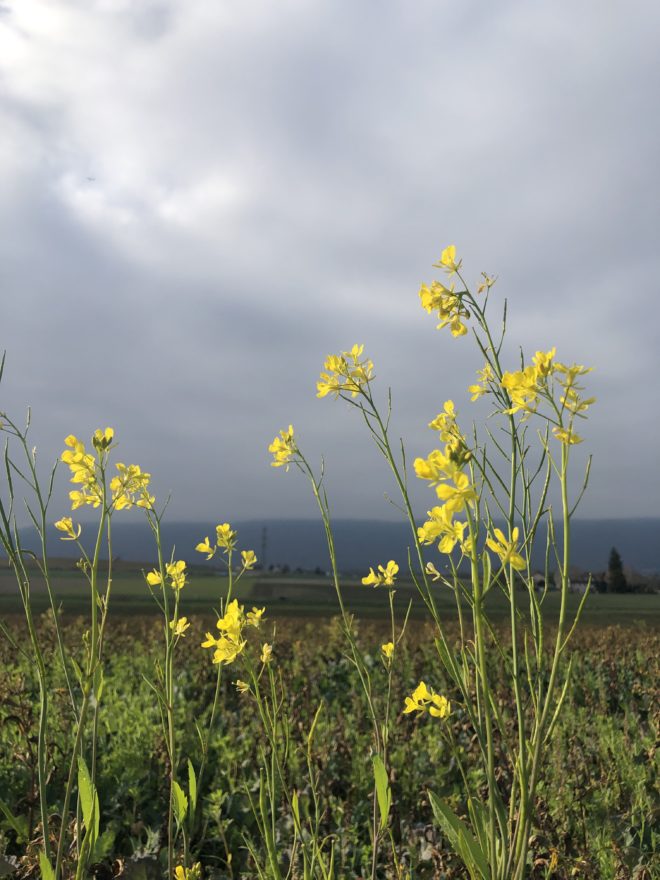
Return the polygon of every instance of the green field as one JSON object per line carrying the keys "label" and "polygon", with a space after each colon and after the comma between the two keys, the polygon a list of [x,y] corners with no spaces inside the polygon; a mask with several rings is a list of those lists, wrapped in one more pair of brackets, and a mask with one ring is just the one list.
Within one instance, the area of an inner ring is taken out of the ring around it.
{"label": "green field", "polygon": [[[265,605],[270,616],[326,617],[337,613],[337,599],[330,579],[325,577],[293,576],[287,577],[263,575],[243,578],[236,588],[236,596],[247,604]],[[591,593],[585,605],[582,622],[589,624],[642,624],[652,627],[660,626],[660,595],[601,594]],[[112,615],[147,614],[159,611],[140,572],[120,571],[113,579],[111,609]],[[194,573],[181,594],[182,613],[191,616],[212,616],[227,588],[227,581],[225,577]],[[71,571],[56,571],[53,576],[52,583],[57,602],[67,614],[85,613],[89,610],[88,586],[82,575]],[[382,589],[362,586],[358,580],[347,580],[342,586],[348,608],[360,616],[372,618],[387,614],[387,599]],[[4,573],[0,576],[0,614],[22,613],[22,609],[15,582],[11,575]],[[426,614],[413,582],[403,579],[397,584],[395,602],[402,611],[412,600],[414,617]],[[446,587],[438,586],[434,593],[439,613],[450,622],[457,617],[454,596]],[[494,588],[488,598],[488,614],[496,621],[509,615],[508,600]],[[48,598],[44,586],[35,580],[32,589],[33,606],[37,612],[48,608]],[[556,620],[559,610],[559,593],[548,592],[543,606],[549,621]],[[569,600],[569,609],[576,609],[581,598],[573,594]],[[521,591],[519,603],[524,610],[526,595]]]}

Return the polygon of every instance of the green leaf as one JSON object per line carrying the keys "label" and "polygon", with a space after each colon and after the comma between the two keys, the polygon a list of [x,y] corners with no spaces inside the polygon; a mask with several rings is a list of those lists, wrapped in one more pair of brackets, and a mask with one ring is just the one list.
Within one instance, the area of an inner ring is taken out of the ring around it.
{"label": "green leaf", "polygon": [[176,820],[179,825],[182,825],[186,816],[188,808],[188,800],[181,786],[175,781],[173,783],[173,807]]}
{"label": "green leaf", "polygon": [[4,801],[0,800],[0,810],[4,815],[7,822],[16,834],[18,843],[27,842],[28,832],[28,820],[26,816],[18,816],[14,815],[9,807]]}
{"label": "green leaf", "polygon": [[55,872],[44,851],[40,851],[39,856],[40,871],[42,880],[55,880]]}
{"label": "green leaf", "polygon": [[386,828],[391,805],[391,789],[389,783],[387,771],[380,755],[375,754],[372,759],[373,763],[376,792],[380,816],[380,826],[381,830]]}
{"label": "green leaf", "polygon": [[96,841],[93,850],[91,858],[91,862],[99,862],[112,855],[116,836],[116,834],[111,828],[106,828]]}
{"label": "green leaf", "polygon": [[435,817],[453,849],[461,858],[465,864],[472,880],[487,880],[490,874],[487,858],[472,834],[463,821],[456,816],[451,809],[432,792],[429,792],[429,797]]}
{"label": "green leaf", "polygon": [[296,822],[297,829],[301,828],[300,827],[300,817],[299,800],[298,793],[294,789],[292,797],[292,808]]}
{"label": "green leaf", "polygon": [[79,794],[83,816],[83,821],[87,831],[90,835],[90,846],[93,846],[95,841],[98,837],[99,829],[99,803],[97,793],[90,776],[89,771],[83,757],[79,755],[78,760],[78,784]]}
{"label": "green leaf", "polygon": [[197,782],[194,768],[189,758],[188,761],[188,786],[189,796],[193,813],[195,812],[197,800]]}

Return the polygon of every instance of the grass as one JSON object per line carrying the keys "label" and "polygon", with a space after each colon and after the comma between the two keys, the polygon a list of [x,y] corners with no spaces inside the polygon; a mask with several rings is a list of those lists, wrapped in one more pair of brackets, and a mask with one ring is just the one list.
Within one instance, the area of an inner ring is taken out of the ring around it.
{"label": "grass", "polygon": [[[236,595],[242,602],[267,605],[270,616],[303,617],[329,617],[337,612],[336,595],[328,577],[293,575],[259,575],[243,577],[237,588]],[[594,625],[628,624],[641,623],[650,627],[660,627],[660,595],[603,594],[593,593],[587,599],[582,622]],[[113,578],[111,612],[115,616],[152,613],[158,610],[140,571],[121,570]],[[199,573],[192,576],[181,597],[182,614],[210,616],[220,597],[226,594],[227,580],[223,577]],[[77,571],[64,570],[53,573],[53,587],[58,603],[66,614],[79,614],[89,609],[88,587],[82,575]],[[387,615],[387,602],[382,589],[365,588],[358,580],[348,579],[344,586],[346,604],[352,612],[372,619]],[[13,576],[3,572],[0,576],[0,614],[11,615],[23,612]],[[412,617],[423,616],[424,610],[413,583],[403,579],[397,584],[395,604],[403,610],[411,600],[413,604]],[[435,596],[438,609],[444,619],[454,621],[457,615],[453,595],[447,588],[438,585]],[[488,614],[495,620],[505,620],[509,614],[509,605],[502,593],[492,590],[488,598]],[[44,611],[49,605],[44,585],[35,579],[32,595],[35,612]],[[559,611],[559,593],[550,591],[543,602],[548,621],[556,621]],[[569,598],[569,611],[575,611],[581,598],[575,594]]]}

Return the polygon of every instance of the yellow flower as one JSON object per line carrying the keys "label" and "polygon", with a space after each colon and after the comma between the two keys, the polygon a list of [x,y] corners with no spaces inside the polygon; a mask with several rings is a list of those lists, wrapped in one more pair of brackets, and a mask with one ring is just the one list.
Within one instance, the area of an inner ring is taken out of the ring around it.
{"label": "yellow flower", "polygon": [[245,570],[251,570],[257,563],[257,557],[253,550],[241,551],[242,565]]}
{"label": "yellow flower", "polygon": [[484,394],[489,393],[489,383],[494,380],[494,375],[490,364],[485,364],[484,369],[477,371],[478,383],[467,387],[471,395],[471,401],[473,402],[480,398]]}
{"label": "yellow flower", "polygon": [[583,438],[573,431],[572,427],[566,428],[555,427],[553,430],[553,435],[559,440],[566,445],[575,445],[583,442]]}
{"label": "yellow flower", "polygon": [[433,581],[437,581],[441,578],[441,574],[432,562],[427,562],[425,569],[426,573],[431,576]]}
{"label": "yellow flower", "polygon": [[250,685],[246,682],[239,679],[234,682],[236,688],[239,693],[244,694],[250,692]]}
{"label": "yellow flower", "polygon": [[555,366],[552,362],[556,354],[556,347],[554,347],[547,352],[537,351],[532,359],[538,375],[540,377],[546,377],[554,371]]}
{"label": "yellow flower", "polygon": [[251,611],[247,613],[246,617],[246,621],[247,625],[252,626],[258,628],[260,625],[262,617],[265,612],[265,608],[258,609],[254,606]]}
{"label": "yellow flower", "polygon": [[151,586],[162,586],[162,582],[163,584],[161,573],[154,569],[146,575],[147,583]]}
{"label": "yellow flower", "polygon": [[481,275],[483,279],[482,283],[480,283],[476,291],[481,294],[484,290],[489,291],[496,281],[496,277],[489,276],[484,272],[482,272]]}
{"label": "yellow flower", "polygon": [[455,245],[451,245],[443,249],[439,262],[433,265],[437,268],[443,268],[450,275],[451,275],[460,270],[462,264],[461,260],[456,261],[456,249]]}
{"label": "yellow flower", "polygon": [[428,481],[433,485],[447,479],[452,479],[458,470],[457,464],[447,455],[440,450],[436,449],[431,452],[426,459],[418,458],[414,460],[413,465],[417,477]]}
{"label": "yellow flower", "polygon": [[114,435],[114,430],[108,426],[104,431],[97,429],[92,438],[92,442],[95,448],[100,451],[104,451],[111,445]]}
{"label": "yellow flower", "polygon": [[434,420],[429,423],[429,428],[439,431],[441,440],[445,442],[455,436],[457,428],[456,423],[456,416],[454,404],[452,400],[447,400],[443,406],[443,412],[437,415]]}
{"label": "yellow flower", "polygon": [[196,545],[195,550],[198,552],[207,554],[206,559],[209,560],[214,556],[217,548],[215,546],[211,547],[208,536],[203,539],[204,540]]}
{"label": "yellow flower", "polygon": [[381,645],[381,651],[385,659],[388,663],[391,662],[394,652],[394,642],[389,642]]}
{"label": "yellow flower", "polygon": [[536,368],[532,365],[525,367],[523,371],[511,372],[505,372],[502,377],[501,385],[508,392],[512,406],[504,411],[508,414],[513,414],[521,410],[528,414],[537,411],[539,390],[538,375]]}
{"label": "yellow flower", "polygon": [[526,563],[522,556],[517,552],[516,546],[519,533],[519,528],[513,528],[511,541],[509,541],[501,530],[497,528],[494,529],[494,538],[488,537],[486,541],[488,547],[499,556],[503,566],[510,565],[516,570],[520,571],[526,569]]}
{"label": "yellow flower", "polygon": [[243,606],[239,606],[238,601],[235,599],[226,607],[224,616],[217,621],[216,625],[219,630],[231,638],[237,641],[240,635],[245,622]]}
{"label": "yellow flower", "polygon": [[71,517],[63,517],[54,523],[55,528],[65,533],[65,535],[61,537],[61,540],[75,540],[80,536],[82,528],[80,524],[74,527]]}
{"label": "yellow flower", "polygon": [[138,465],[126,465],[117,462],[116,467],[119,473],[109,482],[114,506],[117,510],[129,509],[135,505],[144,508],[152,508],[155,498],[148,493],[148,488],[151,477],[150,473],[142,472]]}
{"label": "yellow flower", "polygon": [[445,501],[445,506],[449,512],[454,513],[464,509],[467,504],[471,504],[477,500],[477,495],[474,486],[470,483],[467,475],[459,471],[453,478],[454,486],[446,484],[441,484],[436,487],[436,493],[441,500]]}
{"label": "yellow flower", "polygon": [[224,636],[216,641],[216,649],[213,656],[213,664],[221,664],[230,665],[242,651],[247,643],[243,639],[237,642],[230,638]]}
{"label": "yellow flower", "polygon": [[225,549],[226,550],[231,550],[235,547],[237,532],[231,528],[229,523],[216,525],[216,530],[217,546]]}
{"label": "yellow flower", "polygon": [[201,880],[201,863],[195,863],[192,868],[185,868],[182,866],[176,866],[174,874],[174,880]]}
{"label": "yellow flower", "polygon": [[268,450],[273,456],[273,460],[270,465],[274,467],[286,466],[287,471],[292,457],[296,454],[297,450],[295,443],[293,426],[290,424],[288,430],[281,430],[279,435],[274,438],[273,442],[269,445]]}
{"label": "yellow flower", "polygon": [[189,622],[185,616],[178,619],[172,620],[169,625],[173,632],[175,636],[184,636],[186,630],[191,626]]}
{"label": "yellow flower", "polygon": [[423,712],[428,710],[433,717],[444,718],[450,714],[451,710],[451,704],[445,697],[437,694],[421,680],[410,697],[405,698],[404,714],[408,714],[414,712]]}
{"label": "yellow flower", "polygon": [[261,655],[260,657],[261,663],[266,664],[270,663],[272,659],[272,655],[273,649],[271,644],[264,643],[262,647]]}
{"label": "yellow flower", "polygon": [[386,586],[394,586],[396,574],[399,572],[399,566],[394,560],[390,560],[385,567],[378,565],[378,574],[375,573],[373,568],[370,568],[369,575],[362,578],[362,584],[367,585],[373,584],[373,586],[385,585]]}
{"label": "yellow flower", "polygon": [[356,344],[349,350],[336,355],[329,355],[324,362],[324,369],[317,383],[317,397],[322,398],[332,393],[336,397],[343,393],[350,393],[353,398],[363,391],[373,379],[373,362],[366,358],[361,360],[364,346]]}
{"label": "yellow flower", "polygon": [[570,387],[566,389],[565,394],[560,399],[562,406],[570,412],[576,414],[586,411],[590,405],[594,403],[596,399],[593,397],[585,399],[581,397],[574,387]]}
{"label": "yellow flower", "polygon": [[430,544],[439,539],[439,551],[446,554],[451,553],[457,543],[462,545],[467,522],[453,522],[453,511],[448,504],[437,506],[428,511],[429,520],[422,526],[418,528],[418,536],[420,543]]}
{"label": "yellow flower", "polygon": [[186,576],[185,571],[186,565],[185,561],[182,560],[166,564],[166,572],[170,579],[171,587],[176,590],[182,589],[186,582]]}

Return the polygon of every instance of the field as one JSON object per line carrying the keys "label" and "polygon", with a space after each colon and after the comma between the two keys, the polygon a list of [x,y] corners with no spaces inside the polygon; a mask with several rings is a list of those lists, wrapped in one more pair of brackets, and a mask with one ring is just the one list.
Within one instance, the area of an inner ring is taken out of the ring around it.
{"label": "field", "polygon": [[[574,643],[575,663],[565,709],[544,758],[546,778],[538,793],[539,821],[534,828],[530,876],[537,878],[649,878],[659,876],[656,748],[659,716],[656,690],[660,644],[658,597],[595,596],[589,599],[587,618]],[[302,579],[279,580],[255,578],[240,585],[247,602],[264,600],[269,618],[266,638],[275,630],[275,668],[284,681],[286,734],[291,744],[287,770],[300,785],[301,809],[310,810],[310,788],[304,783],[306,738],[318,706],[322,706],[313,741],[312,768],[318,775],[318,797],[323,805],[321,831],[335,840],[338,877],[361,877],[366,871],[374,781],[369,760],[370,732],[354,667],[347,657],[338,622],[327,619],[332,600],[327,585]],[[158,708],[149,684],[162,643],[162,623],[144,613],[152,601],[139,574],[120,573],[113,584],[115,611],[109,623],[104,713],[100,715],[97,783],[108,857],[95,867],[95,877],[160,877],[168,798],[168,766]],[[429,787],[445,796],[460,813],[465,808],[459,771],[429,719],[401,715],[404,696],[422,676],[455,698],[438,662],[429,628],[413,619],[401,650],[393,679],[390,756],[393,803],[392,829],[397,855],[416,877],[457,878],[467,876],[434,822],[426,793]],[[219,715],[210,744],[208,771],[200,788],[201,817],[190,846],[213,878],[253,877],[248,845],[261,846],[251,803],[258,794],[262,737],[255,711],[235,689],[231,665],[222,676]],[[0,838],[11,863],[16,855],[17,877],[36,877],[35,860],[40,834],[37,805],[35,740],[38,721],[38,687],[31,664],[0,638],[0,789],[5,817]],[[178,650],[175,711],[181,760],[199,754],[196,724],[206,721],[217,678],[206,653],[199,648],[213,602],[225,585],[220,578],[199,577],[188,584],[181,608],[194,622]],[[47,614],[40,619],[40,637],[51,663],[53,717],[48,747],[53,770],[47,786],[53,806],[61,800],[65,773],[57,752],[66,750],[68,720],[64,681],[58,665],[52,624]],[[372,618],[360,624],[358,638],[378,688],[386,679],[379,660],[379,645],[388,635],[380,592],[357,586],[352,607]],[[452,732],[471,773],[480,774],[470,729],[460,711],[451,715]],[[66,610],[75,612],[85,607],[83,584],[64,571],[59,585]],[[513,715],[510,693],[492,655],[488,658],[499,702],[509,723]],[[291,849],[291,817],[283,808],[274,829],[281,850]],[[74,647],[80,623],[72,615],[64,624],[65,637]],[[24,624],[9,613],[10,631],[21,645]],[[5,583],[0,594],[5,615],[12,605]],[[503,760],[499,766],[500,782],[511,772]],[[457,629],[447,601],[449,634]],[[397,594],[402,601],[408,592],[404,584]],[[394,876],[392,864],[381,876]],[[490,616],[498,618],[496,602]]]}

